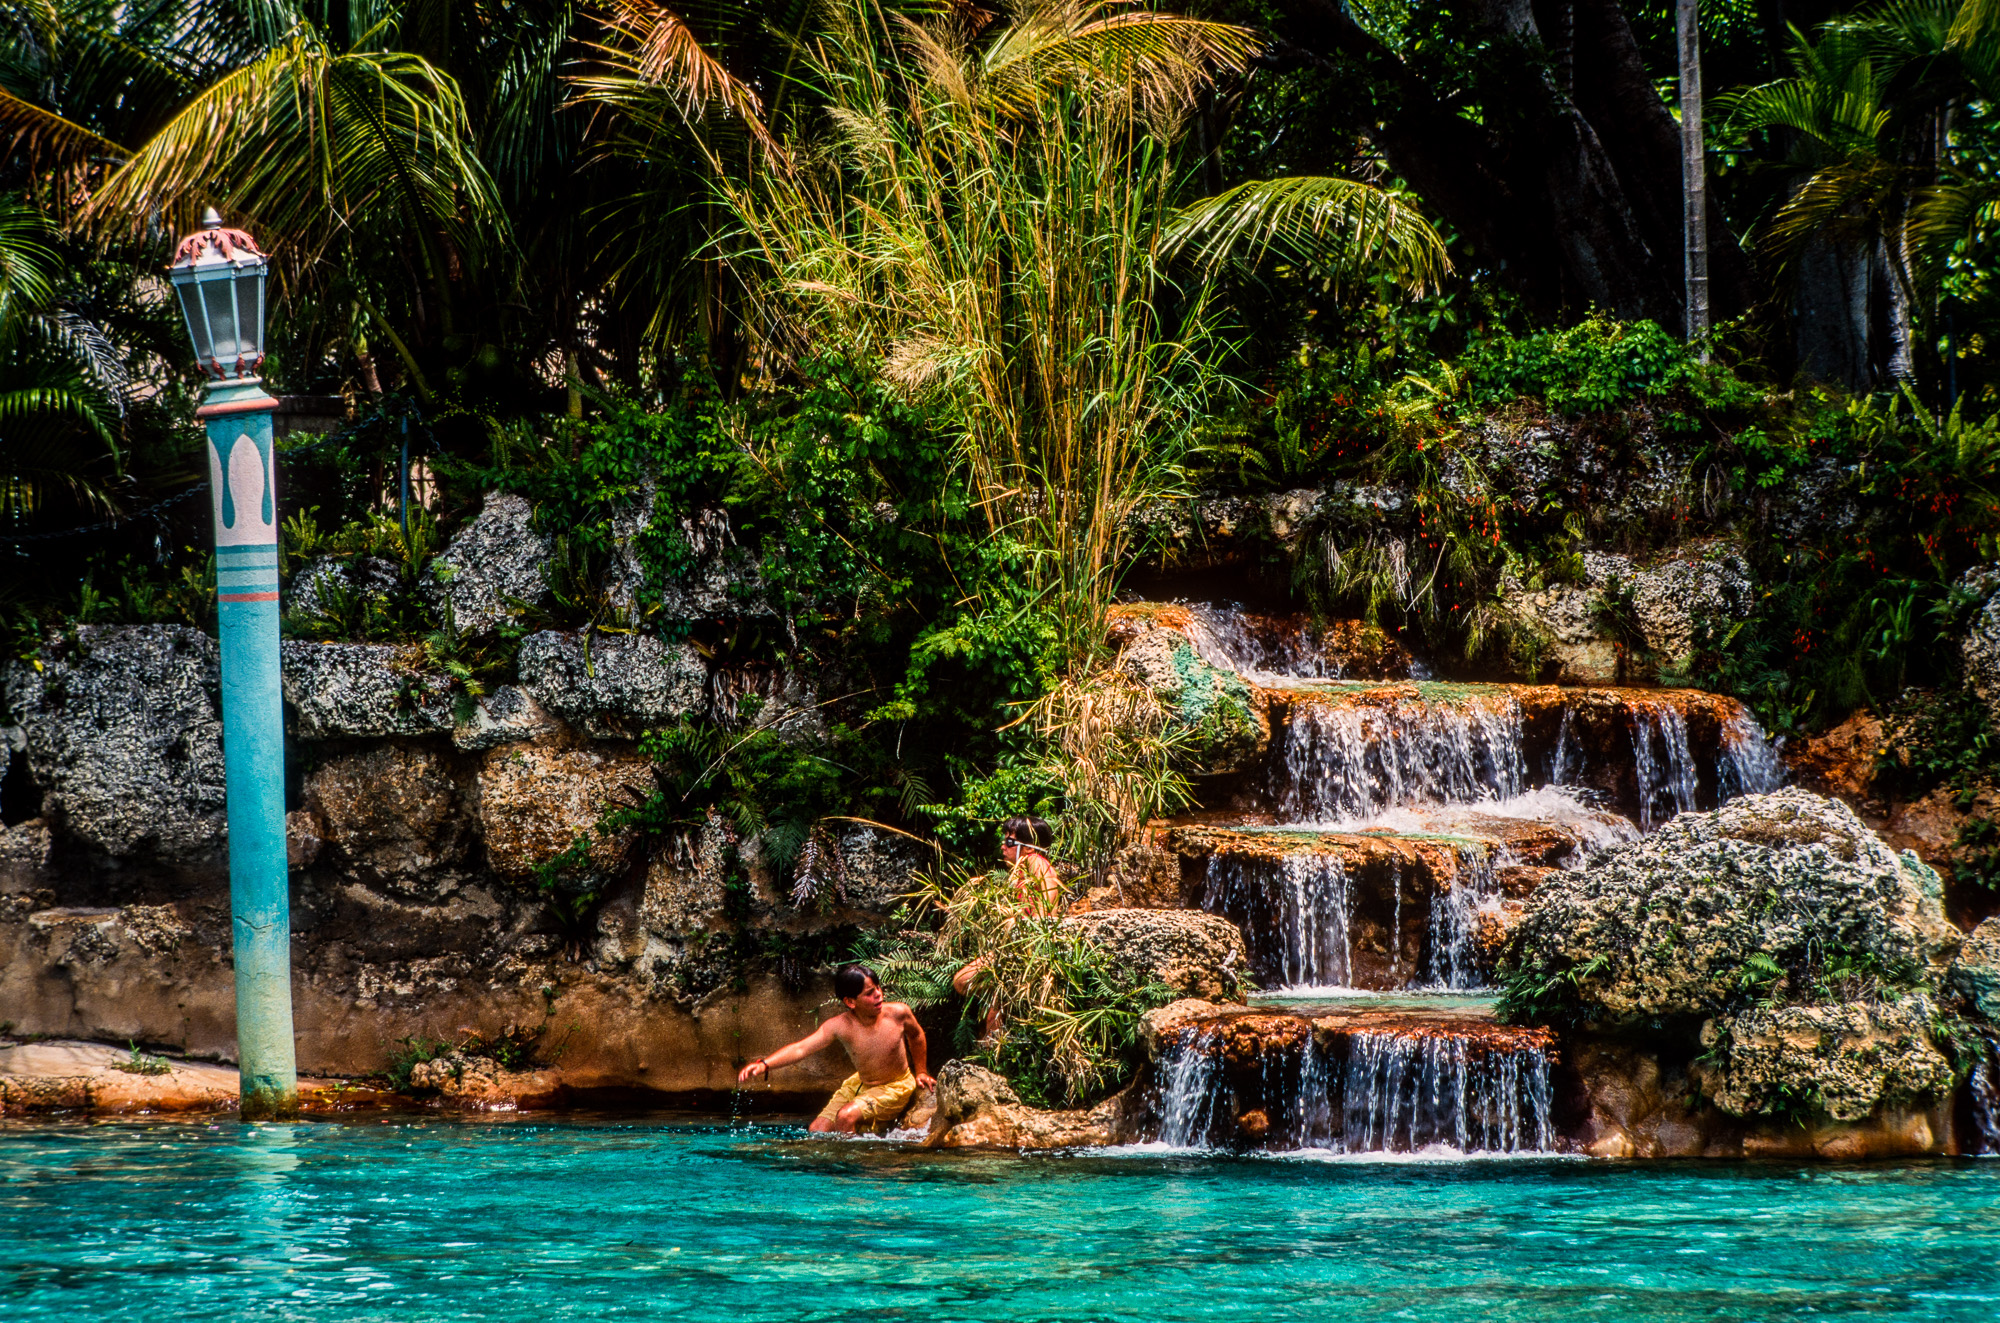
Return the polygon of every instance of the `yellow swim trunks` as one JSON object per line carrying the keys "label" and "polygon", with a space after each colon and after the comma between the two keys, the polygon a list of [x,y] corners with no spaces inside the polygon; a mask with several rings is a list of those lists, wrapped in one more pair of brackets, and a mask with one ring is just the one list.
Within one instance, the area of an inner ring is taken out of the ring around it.
{"label": "yellow swim trunks", "polygon": [[900,1116],[913,1098],[917,1087],[913,1074],[907,1071],[901,1077],[887,1083],[863,1088],[858,1074],[850,1075],[836,1091],[819,1115],[821,1119],[833,1124],[841,1110],[851,1103],[859,1103],[862,1109],[857,1121],[857,1129],[884,1125]]}

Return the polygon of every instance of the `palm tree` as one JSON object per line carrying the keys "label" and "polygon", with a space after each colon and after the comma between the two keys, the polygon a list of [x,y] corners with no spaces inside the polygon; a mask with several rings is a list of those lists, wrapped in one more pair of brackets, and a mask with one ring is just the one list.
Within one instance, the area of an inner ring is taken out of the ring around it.
{"label": "palm tree", "polygon": [[1979,0],[1888,0],[1860,15],[1827,25],[1812,40],[1794,30],[1793,76],[1726,97],[1730,128],[1740,133],[1782,130],[1793,144],[1786,163],[1801,178],[1764,228],[1764,245],[1782,267],[1791,267],[1813,246],[1831,241],[1872,254],[1889,279],[1890,376],[1906,383],[1917,376],[1916,346],[1923,341],[1941,254],[1979,214],[1988,184],[1959,171],[1951,158],[1949,128],[1953,106],[1965,100],[1990,101],[2000,88],[2000,10]]}
{"label": "palm tree", "polygon": [[0,198],[0,364],[4,364],[4,385],[0,385],[0,518],[15,525],[34,515],[52,493],[63,495],[76,505],[106,511],[114,509],[113,484],[120,466],[120,440],[129,384],[117,355],[96,325],[55,303],[57,257],[34,210],[18,200]]}

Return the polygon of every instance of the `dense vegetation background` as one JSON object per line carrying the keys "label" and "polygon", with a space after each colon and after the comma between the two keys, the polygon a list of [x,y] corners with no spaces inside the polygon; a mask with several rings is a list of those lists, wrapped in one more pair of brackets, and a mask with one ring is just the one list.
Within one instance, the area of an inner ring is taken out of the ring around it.
{"label": "dense vegetation background", "polygon": [[[1701,5],[1715,333],[1685,343],[1673,6],[1649,1],[1219,0],[1161,14],[1122,4],[848,0],[767,4],[6,0],[0,58],[0,556],[0,616],[13,654],[79,622],[213,619],[196,379],[161,272],[176,236],[213,204],[275,254],[267,380],[280,393],[341,396],[349,421],[334,436],[285,442],[286,573],[319,556],[386,561],[405,589],[489,488],[526,493],[557,545],[548,600],[481,634],[462,633],[411,592],[328,596],[286,620],[293,635],[404,643],[471,690],[508,678],[513,644],[534,628],[650,629],[694,638],[719,666],[805,666],[839,678],[823,735],[803,742],[721,720],[654,734],[662,827],[723,808],[794,861],[829,814],[865,815],[977,852],[1006,812],[1067,810],[1074,829],[1171,799],[1171,775],[1136,753],[1126,800],[1092,818],[1062,744],[1062,685],[1102,648],[1102,611],[1133,565],[1174,555],[1145,513],[1217,493],[1388,482],[1414,494],[1402,523],[1330,525],[1259,567],[1266,590],[1377,620],[1468,673],[1535,674],[1535,649],[1494,610],[1502,582],[1575,580],[1586,547],[1643,553],[1710,531],[1742,539],[1760,576],[1756,614],[1708,639],[1692,681],[1746,696],[1776,733],[1814,731],[1863,706],[1897,714],[1911,776],[1969,781],[1991,774],[1987,721],[1943,647],[1966,607],[1964,571],[1999,554],[2000,384],[1991,366],[2000,16],[1984,0]],[[1637,513],[1565,481],[1566,454],[1531,482],[1481,448],[1487,422],[1554,418],[1629,471],[1671,459],[1691,485]],[[689,618],[667,610],[715,510],[761,566],[762,614]],[[622,604],[600,591],[620,518],[641,509],[646,590]],[[437,484],[407,531],[393,516],[398,453],[409,438]],[[1784,525],[1774,499],[1823,491],[1825,517]],[[1404,554],[1421,545],[1445,570],[1411,586]]]}

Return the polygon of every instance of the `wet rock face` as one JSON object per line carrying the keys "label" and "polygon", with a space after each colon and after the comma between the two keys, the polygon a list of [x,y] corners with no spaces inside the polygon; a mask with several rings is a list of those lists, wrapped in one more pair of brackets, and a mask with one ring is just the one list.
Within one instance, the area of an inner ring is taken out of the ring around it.
{"label": "wet rock face", "polygon": [[1110,909],[1073,915],[1063,920],[1065,927],[1079,932],[1129,967],[1147,974],[1191,997],[1226,998],[1238,995],[1249,964],[1242,934],[1234,924],[1218,916],[1192,910]]}
{"label": "wet rock face", "polygon": [[426,735],[452,730],[454,702],[448,678],[416,669],[413,650],[386,645],[287,641],[281,645],[284,698],[295,715],[295,733],[304,740]]}
{"label": "wet rock face", "polygon": [[666,724],[700,710],[705,703],[707,672],[698,652],[689,644],[668,644],[648,636],[597,635],[587,640],[579,635],[543,631],[524,640],[517,657],[521,688],[548,712],[597,739],[634,739],[645,729]]}
{"label": "wet rock face", "polygon": [[453,628],[462,633],[486,633],[515,612],[515,600],[532,605],[546,601],[548,590],[542,569],[550,557],[549,543],[532,528],[532,505],[523,496],[489,491],[480,514],[460,529],[425,571],[418,590],[442,618],[448,611]]}
{"label": "wet rock face", "polygon": [[1865,1120],[1881,1105],[1947,1095],[1955,1078],[1950,1062],[1930,1043],[1929,1028],[1938,1012],[1928,996],[1914,995],[1897,1001],[1827,1005],[1759,1007],[1706,1023],[1701,1040],[1711,1055],[1701,1072],[1705,1092],[1724,1110],[1739,1115],[1806,1110],[1844,1123]]}
{"label": "wet rock face", "polygon": [[1150,689],[1196,735],[1189,757],[1206,772],[1219,773],[1238,770],[1254,762],[1268,749],[1271,736],[1268,718],[1250,686],[1237,673],[1212,666],[1200,659],[1188,638],[1177,630],[1157,626],[1139,633],[1122,651],[1118,668]]}
{"label": "wet rock face", "polygon": [[1577,1014],[1600,1025],[1636,1024],[1663,1017],[1707,1015],[1735,1005],[1751,983],[1795,978],[1831,951],[1910,986],[1934,984],[1961,939],[1943,914],[1939,876],[1912,854],[1895,854],[1844,805],[1798,788],[1735,800],[1716,812],[1683,814],[1643,840],[1614,850],[1580,872],[1559,875],[1529,900],[1506,971],[1538,980],[1573,978]]}
{"label": "wet rock face", "polygon": [[445,753],[422,746],[383,744],[358,753],[333,757],[306,775],[307,806],[316,816],[322,841],[343,871],[366,881],[410,887],[429,873],[463,863],[471,844],[473,826],[463,804],[458,780]]}
{"label": "wet rock face", "polygon": [[[653,789],[648,762],[635,753],[574,746],[561,740],[502,747],[485,754],[477,777],[479,816],[484,826],[487,864],[497,876],[516,883],[532,881],[538,868],[564,851],[612,810],[638,803]],[[589,866],[596,875],[609,878],[624,867],[632,844],[628,836],[595,840],[589,848]]]}
{"label": "wet rock face", "polygon": [[1950,982],[1954,989],[1970,1001],[1977,1013],[1993,1024],[2000,1024],[2000,918],[1988,918],[1979,924],[1965,941],[1950,971]]}
{"label": "wet rock face", "polygon": [[1971,569],[1959,582],[1959,589],[1983,598],[1960,647],[1968,682],[1986,704],[1996,727],[2000,727],[2000,566],[1989,565]]}
{"label": "wet rock face", "polygon": [[21,754],[43,795],[43,811],[59,829],[103,855],[177,863],[204,861],[225,841],[224,784],[216,643],[198,630],[179,626],[79,626],[75,641],[57,640],[44,649],[41,669],[28,662],[10,662],[4,671],[4,707],[20,730]]}

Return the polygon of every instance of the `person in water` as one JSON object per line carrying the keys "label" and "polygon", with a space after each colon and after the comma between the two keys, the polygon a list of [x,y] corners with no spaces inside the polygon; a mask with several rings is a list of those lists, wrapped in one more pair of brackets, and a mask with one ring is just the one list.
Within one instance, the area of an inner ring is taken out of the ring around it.
{"label": "person in water", "polygon": [[750,1062],[739,1072],[738,1083],[747,1083],[777,1067],[795,1063],[840,1042],[855,1068],[809,1127],[814,1132],[855,1133],[859,1126],[885,1124],[900,1116],[919,1089],[931,1089],[936,1082],[927,1071],[927,1043],[923,1029],[907,1004],[885,1001],[879,977],[865,966],[850,963],[837,971],[834,988],[847,1010],[823,1023],[812,1035]]}
{"label": "person in water", "polygon": [[[1002,829],[1001,855],[1009,870],[1009,881],[1023,916],[1052,918],[1061,910],[1062,882],[1049,858],[1048,849],[1054,838],[1053,830],[1043,818],[1022,816],[1009,819]],[[981,955],[962,967],[953,977],[953,988],[960,996],[968,995],[978,975],[989,967],[989,958]],[[989,1009],[983,1024],[983,1034],[989,1037],[1000,1028],[1002,1018],[997,1006]]]}

